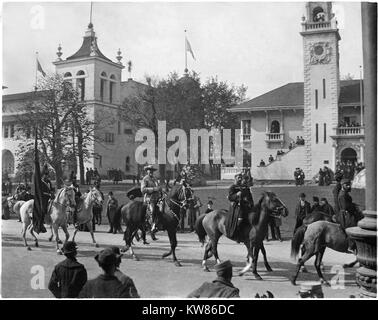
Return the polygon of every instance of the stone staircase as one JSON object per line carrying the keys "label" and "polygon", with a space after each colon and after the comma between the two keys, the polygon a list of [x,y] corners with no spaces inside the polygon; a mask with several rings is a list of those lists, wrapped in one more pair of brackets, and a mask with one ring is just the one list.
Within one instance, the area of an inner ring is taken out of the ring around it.
{"label": "stone staircase", "polygon": [[[265,166],[260,167],[258,166],[251,166],[251,173],[254,179],[259,180],[292,180],[294,179],[293,175],[295,168],[299,167],[303,169],[305,165],[305,146],[296,146],[295,148],[289,151],[283,155],[277,157],[277,159],[270,163]],[[307,180],[310,177],[306,177]]]}

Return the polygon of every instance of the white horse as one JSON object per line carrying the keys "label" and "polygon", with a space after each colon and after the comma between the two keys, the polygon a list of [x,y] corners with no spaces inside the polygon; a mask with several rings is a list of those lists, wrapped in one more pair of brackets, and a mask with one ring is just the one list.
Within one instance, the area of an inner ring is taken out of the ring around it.
{"label": "white horse", "polygon": [[[70,207],[76,207],[74,189],[70,187],[64,187],[57,190],[54,200],[49,202],[47,215],[50,215],[51,219],[49,223],[51,226],[51,235],[48,241],[51,241],[53,237],[53,229],[56,236],[56,248],[58,253],[62,253],[59,248],[60,239],[59,241],[58,230],[60,226],[62,228],[66,236],[66,242],[69,238],[69,234],[67,228],[68,217],[67,210]],[[31,250],[26,241],[26,231],[29,230],[35,241],[35,246],[38,247],[38,240],[33,231],[32,217],[34,205],[34,199],[27,201],[20,201],[15,204],[14,207],[15,212],[20,214],[22,225],[22,236],[27,250]]]}
{"label": "white horse", "polygon": [[92,240],[96,247],[99,247],[95,240],[93,232],[93,227],[92,223],[93,217],[93,211],[92,211],[94,203],[99,204],[97,205],[102,205],[103,201],[102,195],[98,189],[92,188],[89,192],[82,197],[81,202],[79,206],[80,207],[77,213],[77,223],[76,227],[72,241],[74,241],[76,235],[79,230],[79,226],[83,225],[88,227],[90,233],[92,238]]}

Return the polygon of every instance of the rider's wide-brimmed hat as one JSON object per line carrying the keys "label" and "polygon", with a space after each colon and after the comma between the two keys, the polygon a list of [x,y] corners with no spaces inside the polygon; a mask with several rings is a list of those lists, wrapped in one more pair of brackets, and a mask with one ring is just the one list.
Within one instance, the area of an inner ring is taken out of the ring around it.
{"label": "rider's wide-brimmed hat", "polygon": [[155,171],[158,170],[151,165],[148,165],[144,167],[145,172],[146,171],[151,170],[151,171]]}

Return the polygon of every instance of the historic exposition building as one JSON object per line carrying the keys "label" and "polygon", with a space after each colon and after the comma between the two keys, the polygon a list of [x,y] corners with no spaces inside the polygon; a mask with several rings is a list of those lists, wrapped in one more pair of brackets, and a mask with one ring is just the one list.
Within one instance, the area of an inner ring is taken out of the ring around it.
{"label": "historic exposition building", "polygon": [[[252,175],[255,179],[275,179],[280,180],[293,179],[293,173],[296,167],[301,167],[304,171],[308,180],[314,177],[321,167],[326,166],[334,170],[337,161],[347,160],[364,162],[364,143],[363,106],[360,93],[363,81],[357,80],[341,81],[339,71],[339,45],[340,37],[335,16],[332,12],[332,4],[328,2],[308,2],[306,6],[306,17],[302,17],[302,30],[304,57],[304,82],[290,83],[229,109],[238,114],[240,119],[244,147],[251,151],[249,163]],[[222,174],[223,178],[232,177],[233,170],[226,167]],[[304,143],[296,146],[297,137],[303,137]],[[285,152],[276,157],[278,150]],[[275,160],[267,161],[271,154]],[[266,165],[259,166],[262,159]]]}
{"label": "historic exposition building", "polygon": [[[85,101],[95,122],[101,122],[104,109],[115,118],[111,125],[93,134],[101,138],[90,146],[90,156],[84,167],[97,168],[101,174],[105,174],[109,168],[121,169],[125,174],[134,175],[138,172],[138,166],[135,162],[134,151],[135,151],[134,130],[128,123],[119,119],[119,109],[124,99],[142,89],[144,85],[133,80],[121,81],[121,74],[124,67],[121,61],[121,52],[118,50],[117,62],[112,61],[101,53],[97,45],[97,40],[92,23],[90,23],[83,39],[82,45],[76,53],[63,60],[60,46],[57,53],[58,58],[54,63],[57,73],[63,75],[65,80],[71,82],[79,91],[81,99]],[[2,171],[8,173],[11,177],[15,175],[15,169],[17,165],[16,153],[20,143],[26,142],[20,137],[21,133],[16,122],[16,117],[22,114],[26,103],[37,96],[33,92],[3,95],[3,132]]]}

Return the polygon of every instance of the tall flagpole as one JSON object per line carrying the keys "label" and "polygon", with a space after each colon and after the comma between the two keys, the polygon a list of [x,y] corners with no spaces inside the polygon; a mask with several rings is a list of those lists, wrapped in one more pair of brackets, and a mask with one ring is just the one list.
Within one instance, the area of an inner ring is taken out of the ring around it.
{"label": "tall flagpole", "polygon": [[188,73],[187,62],[187,47],[186,32],[188,30],[184,30],[185,34],[185,69],[184,71],[186,75]]}
{"label": "tall flagpole", "polygon": [[37,91],[37,81],[38,65],[38,52],[36,52],[35,68],[35,91]]}
{"label": "tall flagpole", "polygon": [[92,14],[93,2],[91,2],[90,11],[90,24],[92,24]]}

